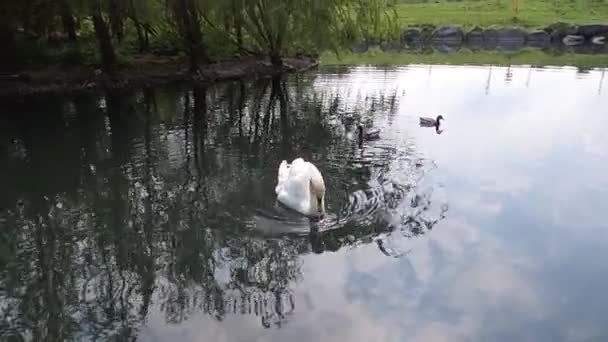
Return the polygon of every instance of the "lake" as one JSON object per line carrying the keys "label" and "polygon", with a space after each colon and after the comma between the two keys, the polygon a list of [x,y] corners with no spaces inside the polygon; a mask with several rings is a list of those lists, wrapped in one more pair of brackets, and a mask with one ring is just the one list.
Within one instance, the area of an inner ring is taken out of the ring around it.
{"label": "lake", "polygon": [[[227,83],[206,87],[168,86],[95,96],[39,98],[22,103],[4,104],[0,110],[0,332],[2,340],[270,341],[603,341],[608,339],[608,220],[608,134],[608,80],[603,69],[414,65],[399,67],[329,67],[281,79]],[[320,222],[310,221],[276,203],[274,190],[279,162],[300,157],[314,162],[325,177],[327,216]],[[380,139],[357,144],[358,124],[381,129]],[[419,126],[419,116],[445,116],[441,131]]]}

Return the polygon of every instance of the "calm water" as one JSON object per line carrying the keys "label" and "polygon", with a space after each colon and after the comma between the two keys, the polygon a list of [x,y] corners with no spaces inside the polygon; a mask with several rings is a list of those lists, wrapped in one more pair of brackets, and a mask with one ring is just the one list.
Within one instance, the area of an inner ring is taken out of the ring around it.
{"label": "calm water", "polygon": [[[608,160],[608,79],[601,70],[414,66],[388,69],[362,67],[333,69],[278,80],[228,84],[198,89],[161,88],[95,97],[41,99],[1,108],[0,125],[0,338],[15,340],[278,341],[600,341],[608,340],[608,220]],[[275,204],[274,187],[279,162],[301,156],[314,161],[327,183],[327,219],[315,224]],[[382,129],[380,140],[357,145],[356,128],[360,122]],[[418,126],[419,115],[446,117],[443,134]]]}

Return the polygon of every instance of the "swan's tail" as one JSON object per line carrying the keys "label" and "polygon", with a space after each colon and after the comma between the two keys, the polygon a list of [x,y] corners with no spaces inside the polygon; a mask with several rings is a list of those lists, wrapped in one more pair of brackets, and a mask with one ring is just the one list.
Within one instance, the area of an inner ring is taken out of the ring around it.
{"label": "swan's tail", "polygon": [[283,183],[287,180],[289,173],[289,165],[286,160],[283,160],[280,165],[279,167],[277,181],[277,185],[275,188],[275,193],[278,195],[283,186]]}

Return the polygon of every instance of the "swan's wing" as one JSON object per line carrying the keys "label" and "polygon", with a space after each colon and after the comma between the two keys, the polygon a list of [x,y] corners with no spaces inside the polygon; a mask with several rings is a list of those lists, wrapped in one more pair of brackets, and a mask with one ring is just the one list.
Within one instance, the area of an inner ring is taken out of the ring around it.
{"label": "swan's wing", "polygon": [[301,158],[297,158],[292,161],[292,166],[298,168],[302,168],[307,167],[309,163],[305,161],[304,160],[304,159],[300,157]]}
{"label": "swan's wing", "polygon": [[307,162],[306,162],[300,158],[298,158],[289,166],[287,176],[275,189],[276,194],[279,201],[293,208],[303,209],[310,205],[310,195],[309,191],[310,173],[310,168]]}
{"label": "swan's wing", "polygon": [[280,191],[284,189],[287,184],[295,182],[297,183],[301,182],[299,180],[308,168],[308,163],[301,158],[297,158],[290,164],[284,159],[279,166],[277,180],[277,185],[275,188],[275,193],[278,195]]}
{"label": "swan's wing", "polygon": [[284,181],[284,188],[288,191],[294,193],[301,193],[304,189],[308,194],[308,186],[310,178],[310,168],[307,162],[300,158],[294,160],[288,169],[287,175]]}

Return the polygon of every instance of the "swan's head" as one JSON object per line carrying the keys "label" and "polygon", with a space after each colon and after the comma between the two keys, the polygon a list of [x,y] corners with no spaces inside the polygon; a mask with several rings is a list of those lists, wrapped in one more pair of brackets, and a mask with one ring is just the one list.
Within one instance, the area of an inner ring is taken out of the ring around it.
{"label": "swan's head", "polygon": [[440,120],[445,120],[442,115],[438,115],[436,119],[436,121],[439,125]]}
{"label": "swan's head", "polygon": [[325,198],[325,185],[323,179],[320,177],[313,177],[310,179],[310,183],[311,201],[315,204],[311,207],[316,208],[317,212],[312,214],[316,214],[320,218],[324,217],[325,213],[324,196]]}

